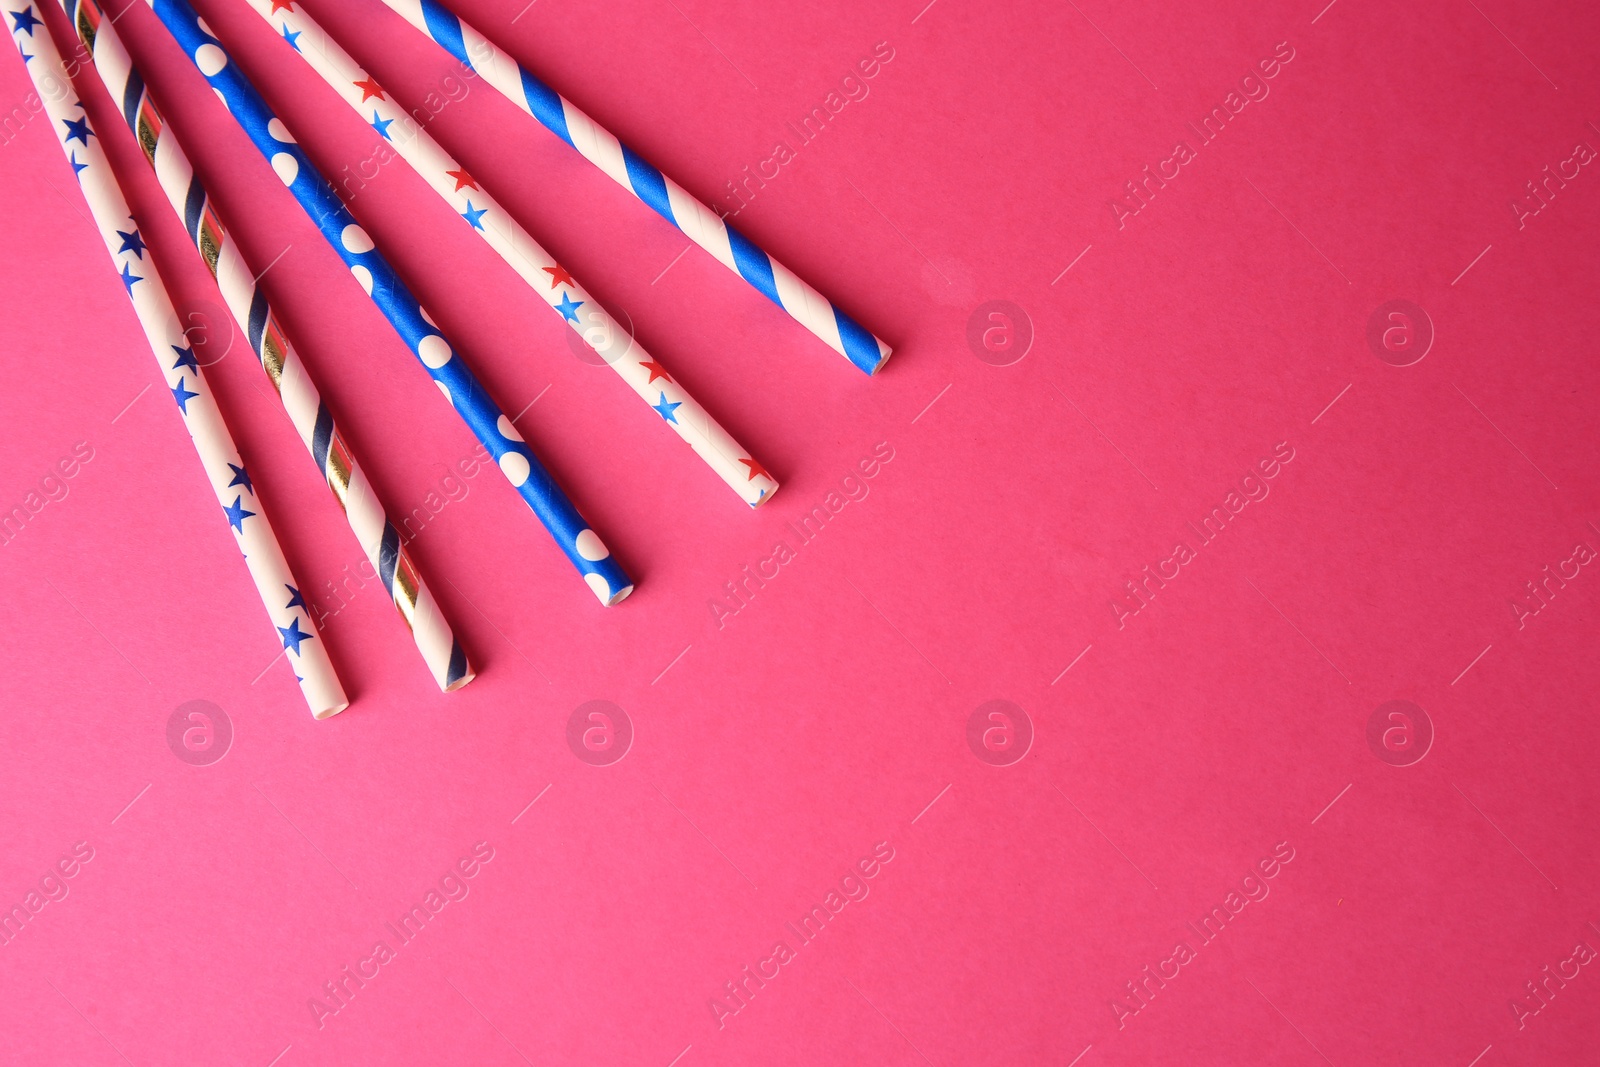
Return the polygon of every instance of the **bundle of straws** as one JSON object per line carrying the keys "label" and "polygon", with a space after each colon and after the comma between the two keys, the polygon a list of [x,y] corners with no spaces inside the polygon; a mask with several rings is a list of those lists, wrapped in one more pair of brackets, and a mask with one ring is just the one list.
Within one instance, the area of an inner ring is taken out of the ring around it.
{"label": "bundle of straws", "polygon": [[[228,229],[98,0],[59,0],[92,62],[89,67],[115,103],[307,448],[443,692],[463,687],[476,674],[296,350],[291,345]],[[127,200],[71,83],[62,55],[32,2],[8,13],[13,37],[156,359],[312,713],[321,720],[349,703],[208,383],[128,208]],[[146,0],[251,141],[321,232],[603,605],[615,604],[631,593],[634,584],[322,174],[186,0]],[[389,143],[470,228],[572,327],[584,310],[585,340],[606,346],[601,358],[751,509],[771,498],[779,483],[436,141],[293,0],[247,0],[296,54]],[[381,0],[864,372],[876,374],[891,353],[885,344],[435,0]]]}

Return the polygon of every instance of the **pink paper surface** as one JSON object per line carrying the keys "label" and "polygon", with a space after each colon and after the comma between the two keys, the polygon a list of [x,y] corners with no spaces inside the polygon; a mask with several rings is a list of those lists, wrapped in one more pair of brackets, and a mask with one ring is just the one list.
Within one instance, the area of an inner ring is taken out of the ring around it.
{"label": "pink paper surface", "polygon": [[[1078,1064],[1580,1065],[1600,1057],[1595,626],[1600,610],[1595,348],[1600,129],[1600,11],[1578,3],[1113,5],[610,3],[458,1],[460,13],[719,211],[750,168],[739,227],[897,349],[883,375],[866,379],[602,174],[480,82],[429,127],[784,483],[773,503],[749,513],[399,161],[358,192],[351,207],[504,404],[534,445],[640,584],[626,604],[603,610],[495,470],[459,477],[475,442],[142,3],[117,23],[268,291],[391,511],[414,514],[411,549],[482,674],[459,694],[439,695],[247,348],[112,106],[89,76],[78,82],[175,298],[211,326],[212,378],[354,704],[322,724],[308,716],[45,119],[29,118],[21,62],[0,59],[0,105],[14,110],[0,149],[5,437],[0,507],[45,502],[0,549],[6,599],[0,905],[23,908],[0,952],[6,1061],[90,1064]],[[194,2],[325,171],[359,167],[379,141],[241,2]],[[405,104],[421,108],[456,65],[374,0],[305,5]],[[603,766],[568,721],[597,699],[623,709],[632,747]],[[168,727],[191,700],[214,704],[212,749]],[[835,90],[844,104],[812,142],[793,130]],[[1209,142],[1196,130],[1216,106],[1227,121]],[[840,84],[879,49],[874,77]]]}

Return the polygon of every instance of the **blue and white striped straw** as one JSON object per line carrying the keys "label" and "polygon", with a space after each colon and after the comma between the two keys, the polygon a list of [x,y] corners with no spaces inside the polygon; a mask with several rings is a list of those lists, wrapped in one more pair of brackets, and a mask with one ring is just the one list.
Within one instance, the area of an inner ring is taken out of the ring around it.
{"label": "blue and white striped straw", "polygon": [[291,134],[185,0],[145,0],[223,100],[232,115],[338,253],[387,319],[418,357],[457,412],[479,439],[603,604],[615,604],[632,592],[633,582],[540,462],[506,416],[346,207]]}
{"label": "blue and white striped straw", "polygon": [[799,323],[868,374],[876,374],[892,352],[889,347],[706,206],[624,144],[436,0],[382,0],[386,4],[525,111],[784,310]]}

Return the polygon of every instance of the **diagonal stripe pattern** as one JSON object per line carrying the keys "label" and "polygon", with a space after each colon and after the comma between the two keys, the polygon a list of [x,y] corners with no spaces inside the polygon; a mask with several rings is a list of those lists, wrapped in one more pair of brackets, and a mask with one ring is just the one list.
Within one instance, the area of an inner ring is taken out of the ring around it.
{"label": "diagonal stripe pattern", "polygon": [[706,206],[624,144],[436,0],[382,0],[391,8],[648,206],[782,308],[801,325],[868,374],[876,374],[892,352],[889,347]]}

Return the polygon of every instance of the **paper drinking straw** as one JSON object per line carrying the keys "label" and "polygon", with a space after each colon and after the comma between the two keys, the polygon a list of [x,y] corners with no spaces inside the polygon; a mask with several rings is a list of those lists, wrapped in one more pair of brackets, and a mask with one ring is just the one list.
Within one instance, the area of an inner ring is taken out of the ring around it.
{"label": "paper drinking straw", "polygon": [[410,114],[393,99],[310,16],[281,0],[249,0],[250,4],[352,108],[379,131],[395,150],[471,228],[601,355],[617,374],[751,507],[760,505],[777,489],[777,481],[691,397],[683,387],[552,258]]}
{"label": "paper drinking straw", "polygon": [[273,313],[172,130],[168,128],[115,29],[95,0],[61,0],[111,98],[119,104],[173,209],[199,250],[236,322],[256,352],[285,409],[318,466],[442,691],[452,691],[471,681],[475,674],[434,598],[422,580],[363,471],[359,467],[300,358],[281,331]]}
{"label": "paper drinking straw", "polygon": [[322,719],[346,709],[348,701],[251,482],[205,377],[196,361],[162,281],[145,256],[145,245],[95,132],[69,80],[59,52],[36,8],[29,2],[16,11],[6,4],[12,35],[106,247],[160,367],[166,387],[178,407],[207,476],[314,716]]}
{"label": "paper drinking straw", "polygon": [[460,417],[466,422],[604,605],[617,603],[632,591],[633,582],[532,452],[508,418],[452,346],[289,132],[213,35],[208,32],[186,0],[147,0],[182,48],[221,97],[229,111],[322,232],[381,311],[426,368]]}
{"label": "paper drinking straw", "polygon": [[[643,159],[436,0],[382,0],[390,7],[629,191],[782,308],[799,323],[868,374],[875,374],[889,357],[891,349],[681,187]],[[291,0],[276,0],[274,7],[293,7]]]}

